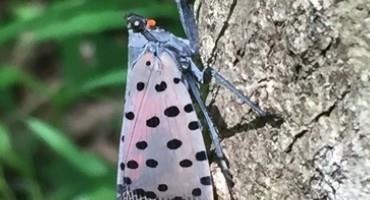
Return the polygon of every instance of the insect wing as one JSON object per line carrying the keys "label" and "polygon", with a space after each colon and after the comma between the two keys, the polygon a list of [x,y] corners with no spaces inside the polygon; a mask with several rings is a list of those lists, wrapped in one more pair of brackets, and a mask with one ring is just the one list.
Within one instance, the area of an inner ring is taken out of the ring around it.
{"label": "insect wing", "polygon": [[156,55],[148,50],[141,55],[130,69],[126,89],[124,119],[121,136],[119,159],[118,180],[119,188],[123,188],[137,195],[155,199],[190,198],[206,200],[212,200],[213,196],[209,166],[199,121],[193,106],[186,86],[181,79],[182,74],[170,53],[164,50]]}

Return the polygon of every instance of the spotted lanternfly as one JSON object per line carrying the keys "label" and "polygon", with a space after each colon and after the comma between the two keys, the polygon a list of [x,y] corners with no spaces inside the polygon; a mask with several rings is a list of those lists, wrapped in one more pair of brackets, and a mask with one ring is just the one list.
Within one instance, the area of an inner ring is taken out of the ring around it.
{"label": "spotted lanternfly", "polygon": [[138,15],[132,14],[128,16],[127,21],[129,36],[129,59],[124,111],[124,116],[119,153],[118,172],[117,182],[118,186],[117,199],[155,199],[172,200],[189,199],[210,200],[214,198],[212,183],[207,155],[201,129],[201,125],[197,116],[192,99],[194,99],[207,123],[219,162],[223,172],[227,172],[227,166],[219,143],[218,130],[214,125],[199,92],[199,83],[203,83],[206,75],[211,75],[220,85],[224,86],[246,103],[259,115],[267,114],[253,103],[217,72],[210,67],[201,72],[191,59],[198,51],[198,39],[195,21],[192,15],[192,8],[183,0],[176,0],[184,29],[188,39],[179,38],[167,31],[156,26],[155,21]]}

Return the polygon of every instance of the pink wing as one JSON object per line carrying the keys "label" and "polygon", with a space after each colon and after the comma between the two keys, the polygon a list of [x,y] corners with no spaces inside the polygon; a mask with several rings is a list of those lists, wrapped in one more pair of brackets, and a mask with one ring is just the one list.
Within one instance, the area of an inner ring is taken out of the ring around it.
{"label": "pink wing", "polygon": [[176,63],[168,52],[164,51],[157,56],[150,52],[144,54],[129,72],[127,85],[124,119],[121,136],[119,160],[118,181],[119,187],[125,188],[139,196],[156,199],[192,199],[213,200],[213,194],[209,166],[200,125],[187,88],[181,79],[181,74]]}

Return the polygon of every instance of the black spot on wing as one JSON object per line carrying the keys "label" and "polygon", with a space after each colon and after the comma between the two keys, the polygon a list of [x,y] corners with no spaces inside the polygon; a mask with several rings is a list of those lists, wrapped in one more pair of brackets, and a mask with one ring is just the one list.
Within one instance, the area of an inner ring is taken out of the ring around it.
{"label": "black spot on wing", "polygon": [[132,169],[137,169],[139,166],[137,162],[133,160],[131,160],[127,162],[127,168]]}
{"label": "black spot on wing", "polygon": [[142,150],[146,149],[148,145],[146,141],[140,141],[136,143],[136,147],[141,150]]}
{"label": "black spot on wing", "polygon": [[200,181],[202,185],[211,185],[211,180],[210,176],[208,176],[200,178]]}
{"label": "black spot on wing", "polygon": [[165,184],[162,184],[158,185],[157,189],[162,192],[164,192],[168,190],[168,186]]}
{"label": "black spot on wing", "polygon": [[167,88],[167,84],[163,81],[159,84],[156,84],[155,86],[155,90],[158,92],[162,92]]}
{"label": "black spot on wing", "polygon": [[154,192],[150,191],[146,191],[145,194],[146,197],[149,198],[154,198],[152,199],[157,198],[157,196]]}
{"label": "black spot on wing", "polygon": [[199,128],[199,123],[197,121],[193,121],[188,124],[188,128],[191,130],[195,130]]}
{"label": "black spot on wing", "polygon": [[124,181],[123,179],[124,184],[130,185],[131,183],[132,185],[132,182],[130,178],[128,177],[124,177]]}
{"label": "black spot on wing", "polygon": [[207,160],[207,156],[205,151],[200,151],[198,152],[197,152],[195,156],[196,158],[196,160],[201,161]]}
{"label": "black spot on wing", "polygon": [[171,106],[167,108],[166,108],[164,112],[164,114],[168,117],[175,117],[180,113],[179,109],[175,106]]}
{"label": "black spot on wing", "polygon": [[196,188],[192,190],[192,195],[196,197],[201,196],[201,189],[200,188]]}
{"label": "black spot on wing", "polygon": [[158,165],[158,161],[157,161],[153,159],[149,159],[146,161],[146,165],[151,168],[156,168]]}
{"label": "black spot on wing", "polygon": [[145,84],[142,82],[138,82],[137,85],[137,89],[138,91],[142,91],[145,87]]}
{"label": "black spot on wing", "polygon": [[176,77],[173,79],[173,81],[176,85],[177,84],[180,82],[180,78]]}
{"label": "black spot on wing", "polygon": [[188,113],[192,112],[194,109],[191,103],[188,104],[184,106],[184,111]]}
{"label": "black spot on wing", "polygon": [[133,120],[135,116],[133,112],[127,112],[125,115],[125,117],[129,120]]}
{"label": "black spot on wing", "polygon": [[145,190],[141,189],[143,188],[139,188],[134,190],[133,189],[133,193],[138,196],[141,197],[145,195]]}
{"label": "black spot on wing", "polygon": [[120,169],[123,170],[125,169],[125,165],[122,161],[120,164]]}
{"label": "black spot on wing", "polygon": [[180,140],[176,139],[173,139],[167,142],[167,147],[172,150],[177,149],[182,145],[182,142]]}
{"label": "black spot on wing", "polygon": [[125,188],[122,184],[118,184],[117,187],[117,191],[119,194],[123,194],[125,192]]}
{"label": "black spot on wing", "polygon": [[149,127],[153,128],[157,127],[160,123],[160,121],[158,117],[155,116],[151,118],[146,121],[146,125]]}
{"label": "black spot on wing", "polygon": [[192,166],[192,161],[188,159],[183,159],[185,160],[180,161],[179,165],[184,168],[187,168]]}

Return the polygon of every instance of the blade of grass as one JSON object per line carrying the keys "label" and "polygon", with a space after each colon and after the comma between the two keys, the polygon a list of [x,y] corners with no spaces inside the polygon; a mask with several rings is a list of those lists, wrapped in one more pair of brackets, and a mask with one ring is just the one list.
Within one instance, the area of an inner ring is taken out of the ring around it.
{"label": "blade of grass", "polygon": [[37,80],[32,76],[28,73],[22,72],[19,68],[11,66],[6,66],[2,65],[4,66],[0,66],[0,89],[5,89],[10,87],[16,84],[21,83],[28,87],[29,88],[38,91],[42,94],[49,94],[47,87]]}
{"label": "blade of grass", "polygon": [[[11,66],[6,66],[2,65],[4,66],[0,66],[0,91],[2,91],[3,96],[2,98],[6,97],[11,98],[10,95],[6,96],[7,92],[11,94],[9,88],[16,85],[20,85],[25,86],[26,89],[29,89],[39,94],[44,98],[40,98],[40,102],[33,102],[33,104],[28,104],[28,107],[20,109],[19,108],[10,113],[7,117],[7,123],[10,124],[27,115],[32,112],[35,108],[44,103],[43,99],[50,99],[50,97],[53,94],[51,89],[50,89],[44,84],[39,80],[34,77],[30,74],[23,71],[19,68]],[[14,101],[7,101],[10,103],[14,103]],[[8,104],[7,106],[11,108]]]}
{"label": "blade of grass", "polygon": [[106,175],[108,170],[106,165],[102,161],[90,154],[85,153],[80,151],[65,135],[58,130],[43,122],[37,119],[32,118],[26,121],[27,126],[34,134],[45,142],[48,146],[65,159],[73,166],[77,169],[82,173],[88,176],[94,177]]}
{"label": "blade of grass", "polygon": [[[10,141],[9,134],[6,128],[1,123],[0,126],[0,159],[2,159],[5,155],[6,153],[10,151],[11,147]],[[0,161],[0,191],[5,199],[13,200],[16,199],[14,194],[9,186],[6,181],[5,178],[2,166],[2,164]]]}
{"label": "blade of grass", "polygon": [[[0,123],[0,160],[4,165],[8,165],[15,171],[25,178],[25,182],[27,182],[29,187],[27,187],[28,192],[32,200],[36,200],[43,199],[40,187],[33,175],[32,169],[30,164],[23,159],[12,149],[11,144],[10,134],[6,126]],[[14,195],[8,185],[7,185],[3,175],[2,167],[0,162],[0,188],[6,197],[5,199],[16,199]]]}
{"label": "blade of grass", "polygon": [[10,135],[9,131],[6,127],[6,126],[1,123],[0,124],[0,159],[13,168],[22,174],[28,177],[31,175],[30,170],[20,167],[26,164],[17,154],[12,148],[11,143]]}
{"label": "blade of grass", "polygon": [[32,32],[36,41],[40,41],[48,39],[63,39],[66,37],[76,35],[101,32],[101,31],[115,28],[122,27],[122,13],[119,11],[113,11],[109,10],[109,11],[100,12],[96,13],[85,13],[75,17],[70,20],[66,21],[58,21],[47,26],[39,29]]}
{"label": "blade of grass", "polygon": [[80,91],[81,93],[85,93],[104,87],[106,87],[118,85],[123,85],[126,78],[126,70],[120,69],[121,70],[116,70],[106,73],[88,81],[87,81],[81,86]]}
{"label": "blade of grass", "polygon": [[126,69],[111,70],[110,72],[106,72],[100,75],[98,75],[88,80],[81,83],[79,87],[74,84],[66,84],[62,87],[56,92],[52,96],[50,101],[55,108],[64,109],[62,108],[66,106],[73,102],[77,99],[87,95],[91,95],[93,91],[103,88],[107,88],[117,86],[123,86],[126,78]]}

